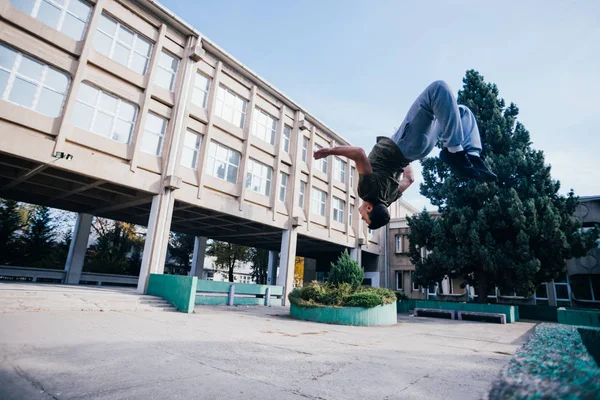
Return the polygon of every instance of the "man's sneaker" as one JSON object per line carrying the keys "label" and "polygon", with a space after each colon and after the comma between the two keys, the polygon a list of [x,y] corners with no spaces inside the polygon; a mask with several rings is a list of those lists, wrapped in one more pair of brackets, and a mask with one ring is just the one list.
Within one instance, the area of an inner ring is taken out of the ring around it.
{"label": "man's sneaker", "polygon": [[479,178],[479,173],[475,169],[469,160],[469,159],[465,150],[454,153],[449,152],[447,148],[444,148],[440,153],[440,159],[447,163],[454,174],[460,177],[465,178]]}
{"label": "man's sneaker", "polygon": [[497,175],[491,171],[481,157],[468,154],[468,158],[475,169],[479,174],[479,180],[485,182],[491,182],[497,180]]}

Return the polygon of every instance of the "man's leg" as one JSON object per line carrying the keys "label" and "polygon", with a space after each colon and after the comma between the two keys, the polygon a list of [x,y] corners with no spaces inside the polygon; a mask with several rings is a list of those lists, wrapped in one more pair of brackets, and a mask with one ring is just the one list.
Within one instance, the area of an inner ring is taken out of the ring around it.
{"label": "man's leg", "polygon": [[467,153],[468,157],[474,168],[478,171],[480,180],[485,181],[494,181],[497,177],[489,168],[480,156],[482,149],[481,139],[477,123],[475,117],[470,109],[463,105],[458,105],[463,128],[464,138],[462,146]]}

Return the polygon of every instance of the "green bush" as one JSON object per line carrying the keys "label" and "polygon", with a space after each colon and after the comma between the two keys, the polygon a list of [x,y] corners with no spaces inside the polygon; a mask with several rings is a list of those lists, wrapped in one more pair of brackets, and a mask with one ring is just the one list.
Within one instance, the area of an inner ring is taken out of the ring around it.
{"label": "green bush", "polygon": [[400,291],[396,291],[395,293],[397,301],[406,300],[408,299],[408,297],[404,292]]}
{"label": "green bush", "polygon": [[347,283],[356,288],[360,286],[364,279],[364,272],[357,262],[351,258],[346,249],[338,259],[336,264],[331,263],[331,268],[328,279],[328,282],[335,285],[342,283]]}
{"label": "green bush", "polygon": [[349,296],[345,299],[345,305],[349,307],[357,307],[370,308],[378,306],[383,304],[383,300],[381,296],[375,293],[363,292],[358,292],[360,293],[355,293]]}
{"label": "green bush", "polygon": [[348,283],[345,282],[337,284],[328,283],[322,284],[315,281],[301,288],[295,288],[288,297],[291,303],[295,305],[306,307],[364,307],[369,308],[384,304],[391,304],[396,302],[396,296],[394,292],[388,289],[367,287],[353,287]]}

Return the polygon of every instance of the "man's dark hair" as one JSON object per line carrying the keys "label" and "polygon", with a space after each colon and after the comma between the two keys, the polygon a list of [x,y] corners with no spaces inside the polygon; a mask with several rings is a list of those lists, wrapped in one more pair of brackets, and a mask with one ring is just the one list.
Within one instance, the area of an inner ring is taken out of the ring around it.
{"label": "man's dark hair", "polygon": [[372,211],[367,214],[371,223],[368,227],[373,230],[374,230],[386,225],[390,219],[390,215],[388,210],[386,206],[382,203],[378,203],[373,205]]}

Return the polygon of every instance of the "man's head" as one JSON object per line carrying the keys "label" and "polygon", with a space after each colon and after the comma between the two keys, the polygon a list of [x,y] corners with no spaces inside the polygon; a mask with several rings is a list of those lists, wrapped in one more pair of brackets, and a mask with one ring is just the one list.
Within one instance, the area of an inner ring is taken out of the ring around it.
{"label": "man's head", "polygon": [[365,221],[370,229],[374,230],[386,225],[390,219],[390,215],[388,210],[386,206],[382,203],[372,203],[364,200],[362,204],[359,208],[359,212],[363,221]]}

